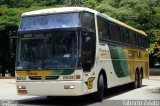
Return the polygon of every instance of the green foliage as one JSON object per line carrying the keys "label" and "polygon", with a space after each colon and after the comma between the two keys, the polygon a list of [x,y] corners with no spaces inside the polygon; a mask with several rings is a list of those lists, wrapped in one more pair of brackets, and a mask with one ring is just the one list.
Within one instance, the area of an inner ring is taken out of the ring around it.
{"label": "green foliage", "polygon": [[160,29],[158,29],[152,30],[154,29],[150,30],[150,34],[149,38],[151,43],[150,44],[149,48],[148,49],[149,53],[154,55],[155,56],[160,58]]}
{"label": "green foliage", "polygon": [[0,21],[1,19],[0,24],[0,30],[8,30],[5,28],[10,27],[17,27],[19,22],[20,13],[21,15],[22,11],[20,9],[12,8],[7,8],[7,7],[3,5],[3,6],[0,7],[1,12],[0,13],[1,14]]}
{"label": "green foliage", "polygon": [[85,0],[84,2],[84,6],[87,7],[93,8],[94,9],[97,3],[97,1],[95,0]]}
{"label": "green foliage", "polygon": [[83,0],[64,0],[63,2],[65,6],[81,6],[83,2]]}
{"label": "green foliage", "polygon": [[80,6],[89,7],[93,9],[95,9],[110,16],[128,24],[132,26],[141,30],[144,30],[148,35],[149,40],[150,42],[150,46],[148,50],[148,51],[156,56],[160,57],[159,55],[160,47],[159,49],[160,41],[160,0],[0,0],[0,32],[3,31],[10,32],[14,32],[17,30],[20,18],[20,16],[23,12],[41,9],[68,6]]}

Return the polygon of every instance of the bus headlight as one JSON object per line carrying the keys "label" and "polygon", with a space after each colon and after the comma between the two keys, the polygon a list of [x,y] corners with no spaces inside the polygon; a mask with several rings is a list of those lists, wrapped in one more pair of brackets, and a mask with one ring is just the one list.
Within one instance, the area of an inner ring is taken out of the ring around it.
{"label": "bus headlight", "polygon": [[18,94],[21,95],[26,95],[27,93],[26,87],[22,85],[18,85],[17,88]]}
{"label": "bus headlight", "polygon": [[26,89],[26,87],[24,86],[18,85],[17,88],[20,89]]}

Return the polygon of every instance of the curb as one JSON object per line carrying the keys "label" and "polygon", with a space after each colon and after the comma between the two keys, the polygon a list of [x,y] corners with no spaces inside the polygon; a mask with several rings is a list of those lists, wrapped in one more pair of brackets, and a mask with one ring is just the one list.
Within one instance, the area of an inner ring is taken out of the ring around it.
{"label": "curb", "polygon": [[0,77],[0,79],[15,79],[15,77]]}

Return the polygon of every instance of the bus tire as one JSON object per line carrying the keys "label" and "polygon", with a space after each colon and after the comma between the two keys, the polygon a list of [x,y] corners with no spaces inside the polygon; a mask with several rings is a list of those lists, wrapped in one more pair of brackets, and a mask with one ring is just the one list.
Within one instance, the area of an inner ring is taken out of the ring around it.
{"label": "bus tire", "polygon": [[104,79],[102,74],[101,73],[98,79],[98,82],[97,87],[98,91],[96,93],[96,99],[98,102],[102,102],[103,101],[104,91]]}
{"label": "bus tire", "polygon": [[54,96],[47,96],[47,99],[54,99]]}
{"label": "bus tire", "polygon": [[138,81],[138,88],[142,87],[142,79],[143,77],[142,72],[139,72]]}
{"label": "bus tire", "polygon": [[133,84],[133,88],[135,89],[139,87],[139,76],[137,72],[135,74],[135,80]]}

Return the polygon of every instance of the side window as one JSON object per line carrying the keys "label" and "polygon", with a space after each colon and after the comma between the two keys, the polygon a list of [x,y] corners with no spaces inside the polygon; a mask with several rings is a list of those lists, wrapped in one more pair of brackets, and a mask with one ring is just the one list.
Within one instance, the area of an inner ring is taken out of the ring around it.
{"label": "side window", "polygon": [[134,46],[135,44],[135,33],[134,32],[130,30],[129,33],[129,43]]}
{"label": "side window", "polygon": [[136,39],[135,43],[136,41],[136,46],[141,47],[147,48],[148,46],[148,38],[146,36],[142,35],[141,35],[137,33],[136,35]]}
{"label": "side window", "polygon": [[148,38],[146,36],[145,38],[145,48],[147,48],[149,44]]}
{"label": "side window", "polygon": [[143,40],[141,34],[139,37],[139,47],[142,47],[143,44],[142,41]]}
{"label": "side window", "polygon": [[139,34],[137,34],[137,40],[136,40],[138,44],[138,47],[141,47],[141,35]]}
{"label": "side window", "polygon": [[129,35],[128,37],[129,34],[127,29],[123,28],[121,30],[122,42],[126,44],[130,43],[129,42]]}
{"label": "side window", "polygon": [[120,27],[117,26],[113,24],[111,24],[111,39],[114,41],[120,41]]}
{"label": "side window", "polygon": [[82,62],[83,60],[82,64],[83,62],[82,68],[83,66],[84,71],[91,71],[89,70],[93,67],[95,59],[95,55],[96,45],[96,41],[94,33],[83,33],[82,36]]}
{"label": "side window", "polygon": [[142,40],[143,44],[142,46],[145,48],[149,47],[148,46],[148,41],[147,37],[146,37],[142,35],[143,37],[143,42]]}
{"label": "side window", "polygon": [[92,13],[87,12],[83,12],[82,15],[82,26],[84,27],[92,30],[95,31],[95,21],[94,14]]}
{"label": "side window", "polygon": [[110,39],[110,29],[109,22],[106,22],[102,19],[98,17],[97,19],[99,20],[97,20],[98,28],[99,39],[103,39],[106,40]]}
{"label": "side window", "polygon": [[139,36],[136,32],[135,37],[135,44],[138,48],[139,43],[138,38],[139,40]]}

